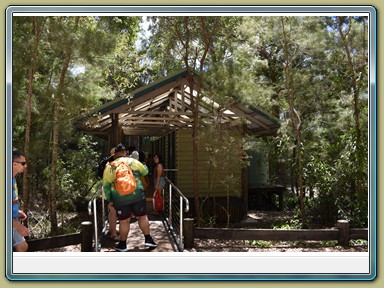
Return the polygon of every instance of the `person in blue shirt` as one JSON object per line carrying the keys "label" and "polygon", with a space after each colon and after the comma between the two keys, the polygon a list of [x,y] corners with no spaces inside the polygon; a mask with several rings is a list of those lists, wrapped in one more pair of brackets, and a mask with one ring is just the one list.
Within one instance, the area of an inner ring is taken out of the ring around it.
{"label": "person in blue shirt", "polygon": [[15,150],[12,155],[12,170],[13,174],[12,181],[12,215],[13,237],[13,245],[14,251],[19,252],[26,252],[28,249],[28,245],[24,237],[29,235],[29,229],[22,224],[19,220],[24,220],[28,217],[23,211],[19,210],[19,199],[16,178],[17,175],[22,173],[27,168],[27,164],[26,159],[22,152]]}

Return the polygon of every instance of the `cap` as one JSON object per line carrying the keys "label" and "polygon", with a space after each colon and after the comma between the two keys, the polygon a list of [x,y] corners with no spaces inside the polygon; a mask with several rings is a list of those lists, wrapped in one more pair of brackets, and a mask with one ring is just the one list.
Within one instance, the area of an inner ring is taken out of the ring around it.
{"label": "cap", "polygon": [[115,148],[115,152],[114,150],[115,153],[123,151],[127,150],[126,149],[124,145],[120,143],[121,144],[118,144]]}
{"label": "cap", "polygon": [[139,153],[137,151],[133,151],[131,155],[128,157],[130,157],[137,160],[139,159]]}

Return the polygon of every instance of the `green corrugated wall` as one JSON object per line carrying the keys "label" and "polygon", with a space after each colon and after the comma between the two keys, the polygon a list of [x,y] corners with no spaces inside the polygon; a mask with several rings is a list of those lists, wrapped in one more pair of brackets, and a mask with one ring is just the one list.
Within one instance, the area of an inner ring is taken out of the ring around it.
{"label": "green corrugated wall", "polygon": [[[193,197],[193,171],[192,173],[193,165],[192,140],[192,129],[180,129],[175,132],[176,149],[175,154],[175,167],[178,171],[175,178],[175,183],[186,197]],[[208,154],[203,147],[199,147],[199,161],[198,165],[199,185],[199,194],[201,197],[209,195],[209,166],[207,162],[209,158]],[[233,171],[234,177],[240,179],[232,185],[233,188],[228,195],[232,196],[241,197],[241,168],[237,171]],[[225,187],[220,183],[216,179],[213,192],[210,196],[220,197],[227,196]]]}

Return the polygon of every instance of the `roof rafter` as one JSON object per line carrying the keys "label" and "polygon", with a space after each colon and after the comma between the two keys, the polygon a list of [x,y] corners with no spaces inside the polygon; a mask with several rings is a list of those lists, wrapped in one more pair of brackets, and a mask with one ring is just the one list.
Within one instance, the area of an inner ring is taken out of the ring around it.
{"label": "roof rafter", "polygon": [[[77,118],[75,122],[78,127],[85,132],[90,133],[107,134],[112,128],[112,115],[118,115],[118,126],[122,128],[123,133],[127,135],[143,135],[147,136],[156,135],[164,135],[176,129],[183,128],[190,128],[193,123],[193,115],[192,98],[196,96],[196,91],[190,91],[186,70],[183,70],[138,89],[125,98],[117,99],[105,104],[83,116]],[[245,129],[249,132],[261,135],[269,135],[275,133],[280,125],[276,119],[257,109],[250,107],[235,99],[230,107],[224,107],[220,105],[206,96],[200,98],[199,114],[201,125],[210,125],[218,122],[230,129]]]}

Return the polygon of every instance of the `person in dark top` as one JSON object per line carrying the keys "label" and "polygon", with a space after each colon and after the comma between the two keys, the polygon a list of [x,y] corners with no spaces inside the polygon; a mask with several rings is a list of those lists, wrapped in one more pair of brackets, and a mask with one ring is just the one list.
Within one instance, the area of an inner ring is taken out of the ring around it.
{"label": "person in dark top", "polygon": [[164,169],[163,163],[161,155],[157,154],[154,154],[153,160],[155,165],[153,173],[154,185],[155,190],[159,190],[157,189],[163,190],[165,186]]}

